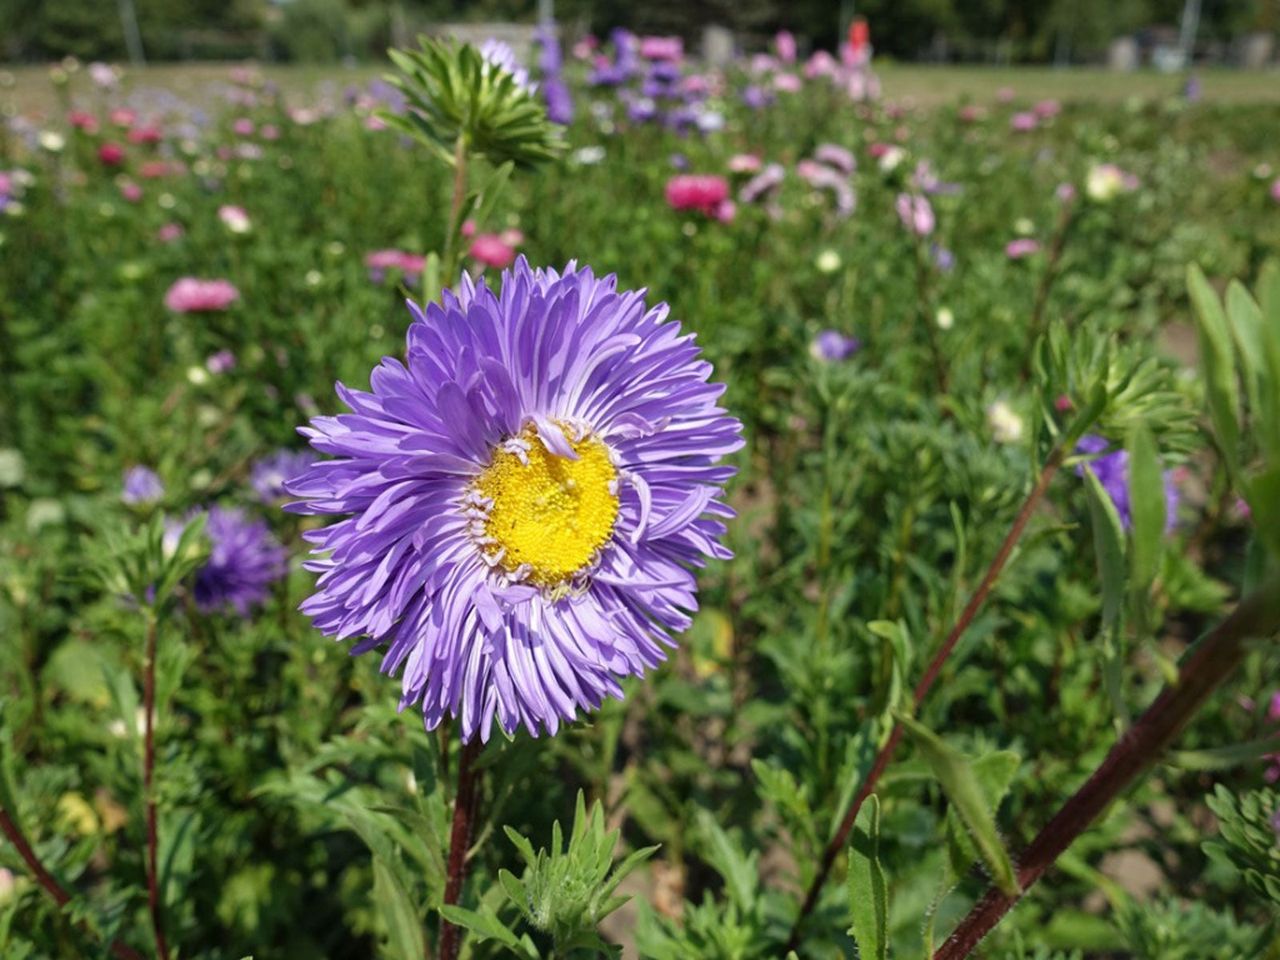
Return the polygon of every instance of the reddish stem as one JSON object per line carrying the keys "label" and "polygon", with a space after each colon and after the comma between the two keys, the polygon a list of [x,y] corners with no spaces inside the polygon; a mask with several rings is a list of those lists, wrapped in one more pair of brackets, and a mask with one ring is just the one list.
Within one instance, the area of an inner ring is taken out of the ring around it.
{"label": "reddish stem", "polygon": [[146,860],[146,881],[148,893],[148,903],[159,959],[166,960],[169,956],[167,942],[163,931],[158,873],[158,842],[157,809],[154,793],[154,734],[157,625],[155,619],[148,622],[144,658],[144,789],[147,843]]}
{"label": "reddish stem", "polygon": [[[0,830],[17,851],[41,887],[47,892],[60,908],[65,907],[72,899],[70,894],[45,867],[8,811],[0,807]],[[144,960],[143,955],[118,940],[113,940],[110,944],[111,953],[119,960]],[[87,928],[82,922],[81,926]]]}
{"label": "reddish stem", "polygon": [[1019,859],[1018,880],[1022,893],[1010,896],[993,887],[971,910],[935,955],[935,960],[960,960],[968,955],[1061,855],[1123,791],[1156,762],[1219,685],[1239,666],[1246,653],[1246,640],[1271,634],[1280,629],[1280,581],[1276,581],[1242,601],[1230,616],[1194,648],[1181,665],[1176,683],[1166,688],[1135,724],[1120,738],[1099,767],[1041,831]]}
{"label": "reddish stem", "polygon": [[[913,692],[914,705],[917,711],[937,678],[946,661],[984,603],[1064,458],[1063,448],[1059,445],[1051,452],[1037,481],[1017,515],[1011,528],[975,591],[952,629],[930,662]],[[904,734],[902,727],[896,723],[888,739],[881,749],[834,836],[825,849],[816,874],[809,887],[797,918],[793,925],[784,953],[796,949],[801,939],[800,928],[813,909],[838,855],[844,849],[859,811],[889,764]]]}
{"label": "reddish stem", "polygon": [[[474,738],[460,750],[458,762],[458,780],[452,824],[446,883],[443,901],[444,905],[454,905],[458,903],[466,876],[467,854],[470,843],[478,777],[474,762],[482,747],[479,738]],[[458,927],[442,919],[438,951],[440,960],[456,960],[460,944]]]}

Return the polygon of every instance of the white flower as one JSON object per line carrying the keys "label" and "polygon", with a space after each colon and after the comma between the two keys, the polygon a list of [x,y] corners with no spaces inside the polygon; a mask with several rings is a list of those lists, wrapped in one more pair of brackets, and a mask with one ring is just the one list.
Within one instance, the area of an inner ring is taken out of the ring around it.
{"label": "white flower", "polygon": [[188,382],[195,386],[200,386],[208,382],[209,376],[208,371],[202,366],[197,366],[188,367],[186,374]]}
{"label": "white flower", "polygon": [[244,234],[251,230],[252,224],[247,212],[241,207],[229,205],[222,205],[218,211],[218,217],[231,233]]}
{"label": "white flower", "polygon": [[878,164],[881,171],[886,172],[890,172],[900,165],[905,157],[905,152],[902,148],[895,146],[889,146],[880,157]]}
{"label": "white flower", "polygon": [[38,143],[41,148],[51,153],[57,153],[62,151],[65,146],[65,140],[64,136],[56,131],[50,130],[42,130],[38,136]]}
{"label": "white flower", "polygon": [[943,330],[951,330],[954,324],[954,316],[953,312],[949,307],[943,306],[938,309],[936,315],[936,322],[938,327]]}
{"label": "white flower", "polygon": [[305,274],[304,279],[306,285],[313,288],[319,286],[323,281],[323,276],[318,270],[312,269]]}
{"label": "white flower", "polygon": [[1107,202],[1111,200],[1125,188],[1125,176],[1122,170],[1115,165],[1109,164],[1096,164],[1090,168],[1086,180],[1086,193],[1092,199],[1098,202]]}
{"label": "white flower", "polygon": [[1018,442],[1022,438],[1023,432],[1023,420],[1009,405],[1006,401],[1000,400],[990,405],[987,409],[987,419],[995,440],[1000,443],[1010,444]]}
{"label": "white flower", "polygon": [[599,163],[604,159],[606,151],[603,146],[595,145],[578,148],[571,156],[572,162],[577,165],[594,165]]}
{"label": "white flower", "polygon": [[830,274],[835,272],[840,269],[842,262],[838,253],[832,249],[828,248],[821,251],[818,255],[815,261],[815,265],[820,272],[826,274]]}

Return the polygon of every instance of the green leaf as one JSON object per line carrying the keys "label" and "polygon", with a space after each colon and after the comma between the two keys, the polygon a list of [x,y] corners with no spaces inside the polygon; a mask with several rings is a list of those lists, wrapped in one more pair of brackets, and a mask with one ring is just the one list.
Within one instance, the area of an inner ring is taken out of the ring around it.
{"label": "green leaf", "polygon": [[880,811],[878,797],[873,794],[867,798],[857,816],[849,852],[848,887],[852,922],[848,932],[857,945],[859,960],[886,960],[888,953],[888,917],[889,911],[887,883],[879,858],[879,837]]}
{"label": "green leaf", "polygon": [[1218,444],[1229,472],[1233,477],[1239,473],[1238,446],[1240,408],[1233,347],[1226,317],[1219,299],[1196,264],[1188,266],[1188,288],[1198,322],[1200,352],[1205,376],[1210,412]]}
{"label": "green leaf", "polygon": [[1216,770],[1229,768],[1280,752],[1280,733],[1269,736],[1224,747],[1190,751],[1175,751],[1170,754],[1169,761],[1172,765],[1189,770]]}
{"label": "green leaf", "polygon": [[[972,763],[973,772],[988,808],[995,814],[1004,798],[1021,763],[1021,756],[1011,751],[996,751],[977,758]],[[978,855],[954,807],[947,811],[948,853],[951,860],[951,867],[955,878],[964,875]]]}
{"label": "green leaf", "polygon": [[374,887],[374,901],[377,905],[388,935],[389,955],[400,960],[422,960],[425,954],[425,945],[422,923],[417,914],[417,909],[406,888],[394,871],[380,856],[374,856],[373,861]]}
{"label": "green leaf", "polygon": [[1150,587],[1158,570],[1166,519],[1166,504],[1164,479],[1154,438],[1144,424],[1133,429],[1128,444],[1130,506],[1133,538],[1132,543],[1131,568],[1134,591],[1144,592]]}
{"label": "green leaf", "polygon": [[969,830],[981,856],[1001,890],[1010,895],[1018,894],[1018,885],[1011,858],[998,834],[992,809],[987,803],[983,788],[969,760],[920,723],[904,715],[899,715],[898,721],[912,738],[950,801]]}
{"label": "green leaf", "polygon": [[1113,630],[1117,628],[1122,610],[1126,577],[1124,555],[1124,531],[1116,508],[1093,471],[1086,464],[1084,475],[1094,537],[1095,553],[1103,596],[1102,618],[1107,629]]}
{"label": "green leaf", "polygon": [[705,854],[708,862],[724,880],[730,900],[746,914],[754,910],[759,876],[757,868],[759,852],[755,851],[748,855],[744,854],[741,848],[719,825],[709,811],[703,809],[698,811],[698,825],[706,846]]}
{"label": "green leaf", "polygon": [[[482,939],[493,939],[511,948],[527,954],[522,948],[521,942],[513,932],[502,923],[496,915],[489,911],[478,912],[455,905],[441,905],[440,912],[443,918],[449,922],[472,932]],[[421,960],[423,954],[420,950],[415,960]]]}
{"label": "green leaf", "polygon": [[1247,478],[1244,494],[1251,510],[1255,531],[1274,559],[1280,561],[1280,462],[1269,466]]}

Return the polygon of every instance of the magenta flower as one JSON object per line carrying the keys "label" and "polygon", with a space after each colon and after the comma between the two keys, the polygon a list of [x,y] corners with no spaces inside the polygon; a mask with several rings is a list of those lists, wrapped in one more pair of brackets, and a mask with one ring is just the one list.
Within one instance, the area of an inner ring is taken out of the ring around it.
{"label": "magenta flower", "polygon": [[1272,199],[1279,203],[1280,203],[1280,178],[1278,178],[1271,184],[1270,192]]}
{"label": "magenta flower", "polygon": [[935,228],[935,219],[933,210],[927,198],[923,196],[904,193],[897,195],[895,207],[901,221],[908,230],[918,236],[929,236]]}
{"label": "magenta flower", "polygon": [[1036,114],[1032,112],[1022,111],[1012,115],[1010,119],[1010,125],[1013,130],[1020,132],[1026,132],[1034,130],[1038,124],[1038,118]]}
{"label": "magenta flower", "polygon": [[710,217],[719,216],[719,207],[729,199],[729,185],[725,178],[714,175],[690,175],[673,176],[666,185],[665,194],[668,205],[676,211],[696,210]]}
{"label": "magenta flower", "polygon": [[124,147],[119,144],[112,142],[106,142],[101,145],[98,150],[98,156],[99,160],[103,165],[112,167],[119,166],[124,162],[126,155]]}
{"label": "magenta flower", "polygon": [[664,37],[654,36],[648,36],[641,39],[640,44],[640,55],[646,60],[678,61],[683,57],[683,42],[679,37],[673,36]]}
{"label": "magenta flower", "polygon": [[1040,248],[1039,242],[1032,238],[1019,238],[1009,242],[1005,247],[1005,252],[1008,258],[1016,260],[1025,258],[1039,252]]}
{"label": "magenta flower", "polygon": [[727,167],[731,173],[756,173],[762,168],[762,159],[756,154],[735,154],[728,160]]}
{"label": "magenta flower", "polygon": [[177,313],[214,312],[225,310],[240,297],[238,289],[227,280],[207,280],[191,277],[183,277],[175,282],[165,294],[164,302],[167,308]]}
{"label": "magenta flower", "polygon": [[184,234],[184,229],[181,224],[174,222],[170,222],[161,226],[157,232],[157,240],[163,243],[171,243],[180,239]]}

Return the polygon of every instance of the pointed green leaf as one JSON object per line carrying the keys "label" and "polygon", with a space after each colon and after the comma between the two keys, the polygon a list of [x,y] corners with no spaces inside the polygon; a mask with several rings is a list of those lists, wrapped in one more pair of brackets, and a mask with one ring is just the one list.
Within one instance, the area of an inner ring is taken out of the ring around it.
{"label": "pointed green leaf", "polygon": [[1188,288],[1198,322],[1200,350],[1211,417],[1218,444],[1229,472],[1234,476],[1239,473],[1238,446],[1240,408],[1233,346],[1227,320],[1220,301],[1197,264],[1188,267]]}
{"label": "pointed green leaf", "polygon": [[927,728],[910,717],[899,715],[898,721],[913,740],[930,767],[946,795],[969,830],[981,856],[1001,890],[1011,895],[1018,893],[1018,884],[1010,856],[999,836],[992,811],[988,805],[981,785],[970,761]]}
{"label": "pointed green leaf", "polygon": [[886,960],[888,953],[888,916],[889,910],[887,884],[878,854],[880,814],[878,796],[870,795],[858,813],[849,852],[848,889],[852,922],[848,932],[857,945],[859,960]]}
{"label": "pointed green leaf", "polygon": [[400,960],[420,960],[424,956],[425,946],[422,924],[414,904],[405,886],[386,862],[376,855],[373,859],[374,887],[374,901],[377,905],[387,932],[389,955]]}
{"label": "pointed green leaf", "polygon": [[1106,629],[1113,630],[1118,626],[1123,600],[1126,576],[1123,526],[1114,505],[1095,474],[1086,466],[1083,472],[1088,498],[1097,564],[1103,596],[1103,622]]}
{"label": "pointed green leaf", "polygon": [[1133,430],[1128,442],[1129,464],[1129,490],[1133,540],[1132,545],[1131,567],[1134,590],[1145,592],[1154,579],[1158,569],[1166,521],[1166,504],[1164,479],[1154,438],[1144,424]]}
{"label": "pointed green leaf", "polygon": [[[478,912],[455,905],[441,905],[440,912],[443,918],[449,922],[472,932],[482,939],[491,939],[527,955],[515,933],[505,926],[497,916],[488,910]],[[423,954],[420,950],[414,960],[421,960]]]}

